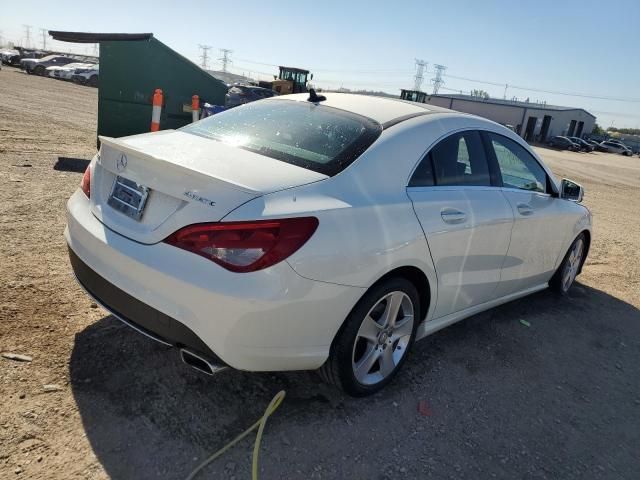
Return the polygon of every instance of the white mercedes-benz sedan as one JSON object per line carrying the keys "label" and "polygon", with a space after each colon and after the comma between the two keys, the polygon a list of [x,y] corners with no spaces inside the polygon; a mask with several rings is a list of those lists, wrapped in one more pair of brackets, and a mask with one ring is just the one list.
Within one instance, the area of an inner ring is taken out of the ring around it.
{"label": "white mercedes-benz sedan", "polygon": [[68,201],[68,225],[65,232],[71,264],[79,282],[95,300],[131,327],[161,342],[178,348],[185,363],[211,374],[227,367],[252,371],[319,369],[323,378],[355,396],[371,394],[386,385],[400,369],[414,341],[470,315],[549,287],[564,295],[580,272],[591,242],[591,214],[580,202],[583,188],[568,180],[558,181],[531,148],[515,133],[489,120],[428,105],[376,97],[331,93],[319,98],[313,92],[258,101],[217,114],[183,128],[114,139],[101,137],[101,149],[91,162],[78,189]]}

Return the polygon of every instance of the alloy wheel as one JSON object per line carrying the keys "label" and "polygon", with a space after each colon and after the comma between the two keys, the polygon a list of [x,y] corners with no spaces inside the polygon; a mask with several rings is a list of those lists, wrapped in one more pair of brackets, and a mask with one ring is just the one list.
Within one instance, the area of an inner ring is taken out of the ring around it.
{"label": "alloy wheel", "polygon": [[355,378],[360,383],[366,385],[374,385],[391,375],[407,352],[414,325],[414,306],[408,295],[401,291],[394,291],[384,295],[370,310],[362,322],[355,339],[352,354],[352,367]]}
{"label": "alloy wheel", "polygon": [[576,241],[571,250],[568,257],[562,278],[562,288],[566,291],[569,289],[576,277],[581,266],[584,249],[584,240],[581,238]]}

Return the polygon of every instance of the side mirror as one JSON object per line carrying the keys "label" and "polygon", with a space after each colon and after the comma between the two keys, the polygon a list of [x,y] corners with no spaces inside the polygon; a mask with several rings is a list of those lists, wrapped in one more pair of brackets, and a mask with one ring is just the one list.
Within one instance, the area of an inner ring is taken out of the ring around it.
{"label": "side mirror", "polygon": [[310,76],[310,80],[313,80],[313,73],[311,73]]}
{"label": "side mirror", "polygon": [[583,200],[584,190],[582,186],[572,181],[564,178],[561,182],[561,190],[560,197],[567,200],[579,203]]}

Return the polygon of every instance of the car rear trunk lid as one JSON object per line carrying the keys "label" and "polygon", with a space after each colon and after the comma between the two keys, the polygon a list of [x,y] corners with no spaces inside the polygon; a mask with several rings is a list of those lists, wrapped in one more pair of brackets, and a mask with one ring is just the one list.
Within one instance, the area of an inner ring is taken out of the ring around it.
{"label": "car rear trunk lid", "polygon": [[268,193],[324,179],[325,175],[209,139],[178,131],[167,130],[151,134],[145,134],[117,139],[100,137],[101,144],[100,155],[94,167],[91,186],[91,208],[94,215],[108,228],[140,243],[150,244],[159,242],[178,229],[190,224],[219,221],[232,210],[253,199]]}

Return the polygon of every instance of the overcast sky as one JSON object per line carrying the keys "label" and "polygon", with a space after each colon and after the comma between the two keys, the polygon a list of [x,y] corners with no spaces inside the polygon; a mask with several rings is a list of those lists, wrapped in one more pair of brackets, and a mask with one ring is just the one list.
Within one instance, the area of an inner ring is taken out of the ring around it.
{"label": "overcast sky", "polygon": [[[32,25],[31,44],[42,47],[41,29],[104,32],[152,32],[158,39],[199,64],[199,44],[212,46],[210,68],[220,69],[218,48],[233,49],[231,71],[264,78],[277,73],[276,65],[295,66],[312,70],[316,86],[375,89],[399,95],[399,88],[414,88],[415,58],[429,62],[422,89],[431,93],[434,63],[447,66],[443,93],[484,89],[493,97],[502,98],[508,83],[507,97],[584,108],[598,117],[598,123],[604,127],[640,127],[640,62],[637,57],[640,44],[640,0],[580,1],[465,1],[423,2],[419,1],[282,1],[273,3],[249,0],[240,2],[196,1],[135,1],[113,0],[93,3],[86,0],[20,0],[3,9],[0,19],[2,40],[24,45],[26,41],[24,24]],[[94,47],[54,42],[49,38],[47,47],[90,54]],[[579,94],[585,97],[554,94],[549,92]]]}

